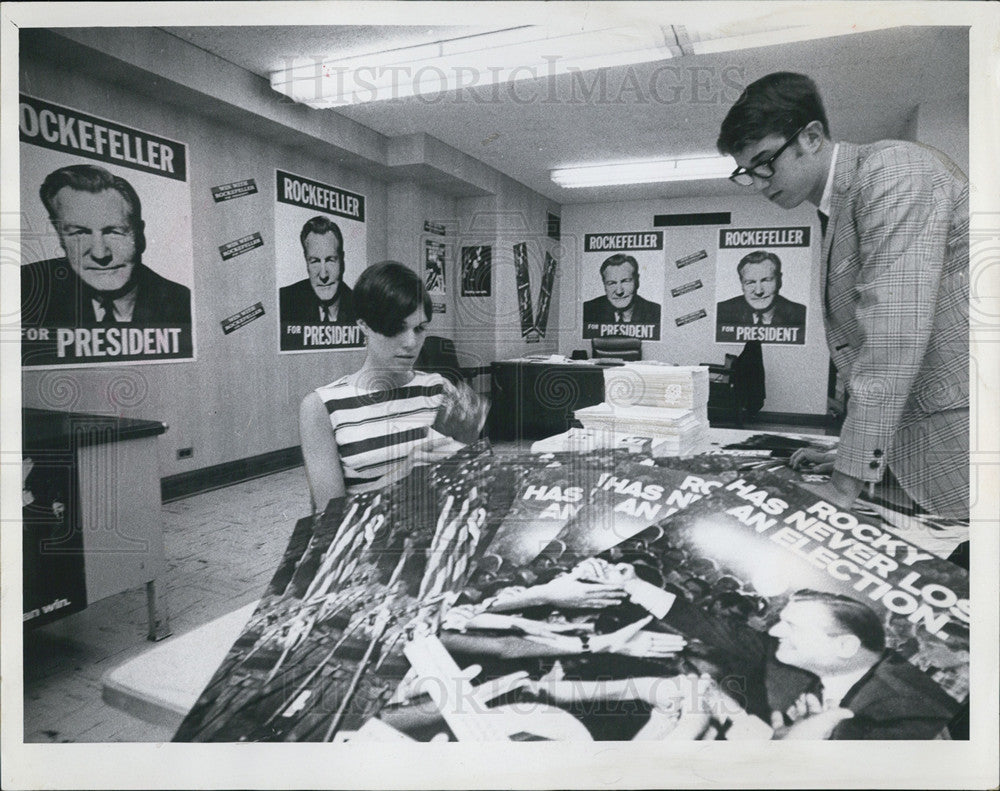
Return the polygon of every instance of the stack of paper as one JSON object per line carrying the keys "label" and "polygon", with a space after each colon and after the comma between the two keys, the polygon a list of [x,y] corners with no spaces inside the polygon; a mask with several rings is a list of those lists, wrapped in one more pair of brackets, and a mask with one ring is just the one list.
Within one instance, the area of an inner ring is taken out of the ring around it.
{"label": "stack of paper", "polygon": [[709,395],[708,368],[701,366],[675,366],[648,361],[627,364],[623,366],[604,370],[605,402],[616,407],[640,406],[690,410],[707,423],[707,406]]}
{"label": "stack of paper", "polygon": [[574,415],[586,429],[611,432],[616,434],[651,438],[658,451],[657,455],[684,455],[700,451],[707,442],[708,421],[701,419],[692,409],[660,408],[645,406],[617,406],[607,402],[577,410]]}

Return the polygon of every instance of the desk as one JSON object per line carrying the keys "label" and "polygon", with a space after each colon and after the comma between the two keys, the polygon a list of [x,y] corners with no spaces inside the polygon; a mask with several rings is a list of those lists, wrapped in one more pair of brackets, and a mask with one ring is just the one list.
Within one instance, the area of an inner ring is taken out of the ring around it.
{"label": "desk", "polygon": [[537,439],[566,431],[570,426],[575,410],[604,402],[604,382],[603,367],[592,364],[561,364],[521,361],[494,362],[491,366],[491,409],[488,422],[490,440],[512,440]]}
{"label": "desk", "polygon": [[23,458],[24,624],[39,625],[84,608],[87,604],[135,587],[146,585],[150,639],[160,639],[170,634],[164,591],[158,582],[166,569],[160,503],[160,484],[157,437],[168,429],[162,422],[108,416],[25,408],[22,414]]}

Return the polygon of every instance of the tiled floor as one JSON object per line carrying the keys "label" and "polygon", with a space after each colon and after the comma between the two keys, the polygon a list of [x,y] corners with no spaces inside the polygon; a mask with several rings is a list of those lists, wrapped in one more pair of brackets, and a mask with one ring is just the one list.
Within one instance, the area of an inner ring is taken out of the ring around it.
{"label": "tiled floor", "polygon": [[[168,567],[166,583],[173,636],[178,636],[257,599],[266,586],[282,554],[297,519],[310,512],[304,471],[301,467],[163,505],[163,514]],[[173,735],[169,729],[150,725],[101,702],[102,675],[154,646],[144,638],[147,624],[145,590],[140,588],[97,602],[80,612],[26,633],[24,651],[24,742],[51,742],[166,741]],[[754,425],[753,430],[819,433],[790,426]],[[502,443],[495,447],[501,452],[517,451],[515,443]]]}
{"label": "tiled floor", "polygon": [[[304,469],[298,468],[163,505],[169,604],[172,631],[175,637],[257,599],[265,588],[283,552],[296,520],[310,511]],[[101,702],[101,678],[104,673],[154,646],[144,638],[147,625],[145,591],[140,588],[97,602],[82,611],[25,634],[24,742],[165,741],[173,735],[169,730],[145,723]]]}

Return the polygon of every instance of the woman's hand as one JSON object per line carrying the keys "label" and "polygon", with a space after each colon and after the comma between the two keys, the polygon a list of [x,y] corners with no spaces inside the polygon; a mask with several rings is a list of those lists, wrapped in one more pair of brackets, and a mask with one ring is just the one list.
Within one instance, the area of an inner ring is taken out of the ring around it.
{"label": "woman's hand", "polygon": [[433,427],[436,431],[466,444],[473,442],[478,438],[485,422],[489,406],[487,399],[480,397],[465,383],[454,385],[445,380],[442,400]]}

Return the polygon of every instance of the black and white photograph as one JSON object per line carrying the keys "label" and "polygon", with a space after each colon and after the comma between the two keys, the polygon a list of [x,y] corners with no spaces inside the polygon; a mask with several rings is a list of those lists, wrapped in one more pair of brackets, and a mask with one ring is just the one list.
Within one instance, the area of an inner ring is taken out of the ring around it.
{"label": "black and white photograph", "polygon": [[21,164],[21,233],[23,262],[21,290],[22,363],[26,367],[58,367],[189,360],[194,357],[192,310],[193,264],[192,260],[188,152],[187,145],[73,108],[23,94],[18,103]]}
{"label": "black and white photograph", "polygon": [[351,284],[360,272],[366,251],[366,202],[364,196],[279,170],[276,174],[275,233],[275,265],[278,283],[279,347],[281,352],[296,352],[359,348],[365,343],[363,334],[357,325]]}
{"label": "black and white photograph", "polygon": [[[721,296],[732,293],[737,282],[741,293],[721,300],[716,304],[716,342],[759,341],[763,343],[805,344],[806,304],[790,299],[789,294],[804,300],[808,298],[810,227],[797,228],[721,230],[716,276],[717,292]],[[760,242],[774,239],[783,246],[770,249],[760,248]]]}
{"label": "black and white photograph", "polygon": [[[585,235],[583,263],[599,277],[600,294],[583,302],[582,311],[583,320],[582,335],[584,339],[612,337],[630,338],[634,340],[660,340],[661,304],[663,289],[663,232],[615,232],[611,233],[589,233]],[[583,284],[584,294],[590,294],[595,290],[593,285]]]}
{"label": "black and white photograph", "polygon": [[1000,520],[1000,354],[999,8],[989,3],[492,2],[262,3],[4,4],[0,12],[0,333],[1,783],[4,788],[996,788],[1000,781]]}

